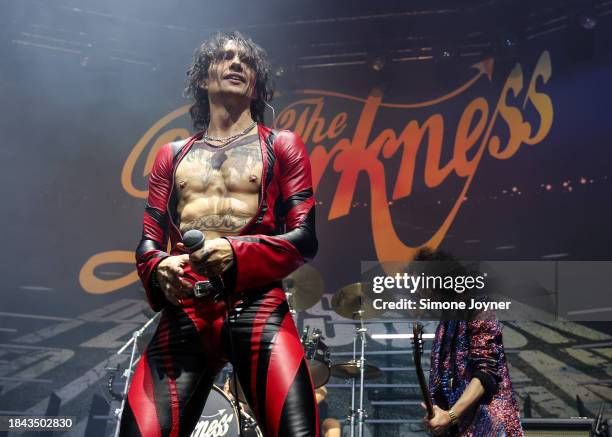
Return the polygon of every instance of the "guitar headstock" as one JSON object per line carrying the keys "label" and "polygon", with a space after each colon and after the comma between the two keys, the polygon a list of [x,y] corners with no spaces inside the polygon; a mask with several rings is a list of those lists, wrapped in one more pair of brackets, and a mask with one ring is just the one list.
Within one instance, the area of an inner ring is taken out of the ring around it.
{"label": "guitar headstock", "polygon": [[414,353],[421,355],[423,352],[423,325],[418,322],[413,322],[413,341]]}

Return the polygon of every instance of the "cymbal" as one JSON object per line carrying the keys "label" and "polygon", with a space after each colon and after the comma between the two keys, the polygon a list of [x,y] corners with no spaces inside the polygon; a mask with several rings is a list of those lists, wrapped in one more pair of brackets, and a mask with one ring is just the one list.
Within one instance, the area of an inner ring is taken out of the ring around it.
{"label": "cymbal", "polygon": [[372,303],[374,298],[370,297],[370,284],[357,282],[346,286],[337,291],[331,299],[332,309],[338,314],[343,317],[353,319],[370,319],[384,314],[386,310],[379,310],[375,309]]}
{"label": "cymbal", "polygon": [[289,275],[283,281],[283,288],[285,291],[290,308],[296,311],[303,311],[310,308],[319,302],[324,292],[324,282],[322,277],[318,271],[312,266],[305,264]]}
{"label": "cymbal", "polygon": [[[345,363],[336,364],[331,367],[331,375],[336,377],[345,378],[360,378],[360,370],[357,364],[353,359]],[[381,370],[377,367],[369,364],[365,364],[365,368],[364,379],[374,379],[379,377],[383,374]]]}

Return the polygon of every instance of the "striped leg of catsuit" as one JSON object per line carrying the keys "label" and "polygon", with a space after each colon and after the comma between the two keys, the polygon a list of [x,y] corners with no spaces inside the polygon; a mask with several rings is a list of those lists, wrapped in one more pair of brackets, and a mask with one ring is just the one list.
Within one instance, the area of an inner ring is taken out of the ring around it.
{"label": "striped leg of catsuit", "polygon": [[230,322],[234,353],[234,365],[246,397],[256,416],[258,422],[266,437],[309,437],[318,436],[318,414],[313,385],[296,328],[288,308],[284,293],[281,289],[275,288],[268,291],[250,296],[230,312]]}
{"label": "striped leg of catsuit", "polygon": [[[184,308],[169,306],[163,310],[157,330],[140,360],[131,383],[126,404],[121,421],[120,433],[121,437],[174,437],[189,436],[200,416],[214,379],[224,361],[221,357],[224,353],[219,348],[215,349],[203,342],[211,338],[212,330],[220,334],[223,317],[218,320],[198,318],[195,308]],[[215,351],[219,356],[212,357],[209,351]]]}

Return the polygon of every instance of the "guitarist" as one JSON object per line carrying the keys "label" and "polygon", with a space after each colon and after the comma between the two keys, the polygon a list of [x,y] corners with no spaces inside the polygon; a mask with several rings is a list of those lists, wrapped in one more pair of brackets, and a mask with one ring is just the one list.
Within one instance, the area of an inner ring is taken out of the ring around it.
{"label": "guitarist", "polygon": [[[433,417],[424,416],[424,425],[434,435],[443,435],[457,437],[481,437],[492,436],[523,437],[523,432],[519,418],[519,411],[510,380],[502,339],[502,331],[499,321],[478,314],[471,314],[465,319],[441,321],[437,328],[432,348],[429,386],[433,403]],[[418,261],[443,261],[446,266],[452,263],[452,274],[467,275],[465,269],[451,256],[442,252],[435,252],[425,249],[420,251],[414,259]]]}

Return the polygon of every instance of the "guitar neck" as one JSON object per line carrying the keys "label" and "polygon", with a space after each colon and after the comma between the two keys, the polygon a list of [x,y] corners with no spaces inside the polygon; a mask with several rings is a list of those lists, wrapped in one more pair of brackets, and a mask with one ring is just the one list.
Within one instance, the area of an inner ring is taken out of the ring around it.
{"label": "guitar neck", "polygon": [[434,415],[433,408],[433,404],[427,381],[424,374],[421,363],[422,347],[422,328],[420,324],[416,323],[413,328],[413,355],[416,373],[424,402],[427,410],[427,415],[430,420]]}
{"label": "guitar neck", "polygon": [[434,413],[433,410],[433,404],[430,392],[429,391],[428,384],[425,377],[424,373],[420,365],[415,365],[417,375],[422,395],[427,411],[427,415],[429,419],[433,418]]}

